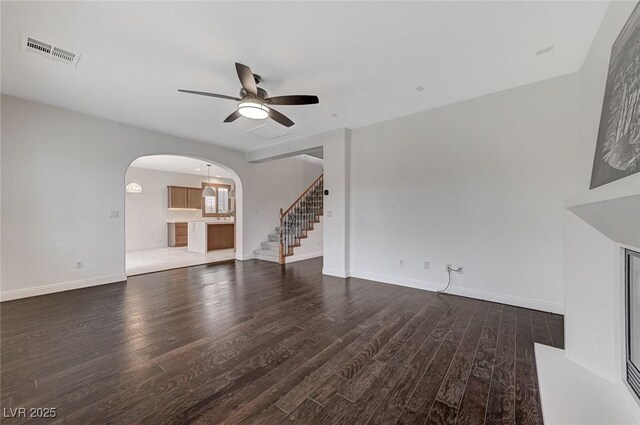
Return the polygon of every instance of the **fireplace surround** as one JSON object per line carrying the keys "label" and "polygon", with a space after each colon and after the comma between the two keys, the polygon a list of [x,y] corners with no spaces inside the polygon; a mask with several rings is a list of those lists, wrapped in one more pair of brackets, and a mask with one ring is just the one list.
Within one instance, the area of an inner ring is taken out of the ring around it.
{"label": "fireplace surround", "polygon": [[640,253],[630,250],[625,250],[625,257],[626,319],[626,368],[627,382],[640,399]]}

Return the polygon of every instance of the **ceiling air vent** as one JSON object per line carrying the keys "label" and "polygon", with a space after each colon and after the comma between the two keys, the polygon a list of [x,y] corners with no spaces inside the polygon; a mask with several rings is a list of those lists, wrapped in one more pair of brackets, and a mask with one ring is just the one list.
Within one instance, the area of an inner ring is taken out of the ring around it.
{"label": "ceiling air vent", "polygon": [[44,56],[51,60],[61,62],[76,67],[80,58],[80,55],[55,46],[32,37],[24,37],[22,45],[25,50]]}
{"label": "ceiling air vent", "polygon": [[28,37],[26,42],[26,46],[28,49],[47,56],[51,53],[52,46],[49,44],[40,41],[30,37]]}
{"label": "ceiling air vent", "polygon": [[72,63],[73,63],[75,58],[76,54],[63,50],[57,47],[54,47],[52,54],[52,59],[59,60],[63,62]]}
{"label": "ceiling air vent", "polygon": [[276,127],[269,124],[264,124],[248,130],[247,129],[247,133],[253,134],[262,137],[270,139],[274,139],[280,137],[290,134],[290,133],[282,130]]}

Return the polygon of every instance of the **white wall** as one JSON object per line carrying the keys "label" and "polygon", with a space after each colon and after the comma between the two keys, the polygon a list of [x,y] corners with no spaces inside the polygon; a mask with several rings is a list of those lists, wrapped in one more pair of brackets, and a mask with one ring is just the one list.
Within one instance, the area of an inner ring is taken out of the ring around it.
{"label": "white wall", "polygon": [[614,381],[617,374],[616,354],[616,317],[613,313],[617,305],[617,298],[620,293],[617,288],[618,284],[615,280],[615,267],[617,255],[615,243],[567,210],[565,214],[565,290],[566,294],[565,317],[565,345],[568,357],[609,380]]}
{"label": "white wall", "polygon": [[[640,422],[640,407],[623,382],[624,346],[624,293],[622,273],[622,245],[608,238],[571,212],[567,211],[565,221],[565,258],[564,262],[565,284],[565,336],[567,357],[617,385],[621,393]],[[579,73],[579,118],[577,156],[577,198],[581,203],[619,196],[627,196],[640,193],[640,176],[632,176],[589,192],[589,185],[612,44],[635,6],[634,2],[612,2]]]}
{"label": "white wall", "polygon": [[[124,187],[126,170],[136,157],[154,154],[183,155],[218,163],[230,168],[237,184],[237,214],[242,216],[243,225],[238,224],[237,258],[252,258],[252,252],[278,222],[278,209],[288,205],[322,172],[319,165],[295,158],[291,158],[259,164],[247,164],[242,153],[202,143],[187,140],[3,95],[1,125],[1,230],[2,238],[0,299],[9,299],[121,280],[125,280],[125,232],[123,214],[118,218],[109,218],[111,210],[124,211]],[[84,260],[84,269],[75,269],[75,260]]]}
{"label": "white wall", "polygon": [[289,263],[323,256],[324,251],[323,240],[323,231],[324,233],[323,224],[325,218],[321,217],[320,222],[315,224],[314,225],[314,230],[308,232],[308,237],[302,240],[301,246],[294,248],[294,255],[290,256],[286,258],[286,263]]}
{"label": "white wall", "polygon": [[[575,111],[577,76],[570,75],[525,86],[351,131],[350,271],[353,276],[429,289],[442,289],[447,280],[445,263],[462,264],[465,273],[455,277],[451,292],[561,313],[563,304],[562,263],[563,200],[575,192]],[[431,262],[431,270],[424,270],[424,261]]]}
{"label": "white wall", "polygon": [[[206,176],[197,175],[130,167],[126,173],[125,183],[135,181],[142,185],[143,189],[142,193],[125,193],[125,227],[126,251],[146,249],[163,248],[168,246],[168,220],[187,220],[202,217],[202,210],[168,209],[168,185],[192,187],[201,187],[201,183],[207,180]],[[232,180],[211,177],[210,182],[235,186]]]}

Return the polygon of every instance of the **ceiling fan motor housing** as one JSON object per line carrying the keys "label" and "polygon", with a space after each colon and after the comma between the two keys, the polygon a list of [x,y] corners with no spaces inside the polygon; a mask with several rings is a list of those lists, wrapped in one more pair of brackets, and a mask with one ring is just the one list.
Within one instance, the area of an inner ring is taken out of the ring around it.
{"label": "ceiling fan motor housing", "polygon": [[[268,97],[268,93],[263,89],[259,87],[257,87],[257,91],[258,95],[257,97],[263,100],[267,98]],[[240,96],[243,100],[246,98],[254,98],[256,97],[248,93],[247,92],[243,87],[240,91]]]}

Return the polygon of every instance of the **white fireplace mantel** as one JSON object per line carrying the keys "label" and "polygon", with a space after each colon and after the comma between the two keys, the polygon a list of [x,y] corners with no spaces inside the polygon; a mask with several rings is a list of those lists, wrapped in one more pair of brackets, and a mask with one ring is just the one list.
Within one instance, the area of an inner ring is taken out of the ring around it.
{"label": "white fireplace mantel", "polygon": [[633,175],[578,195],[566,201],[565,206],[569,210],[613,241],[620,244],[635,247],[640,247],[640,172]]}

